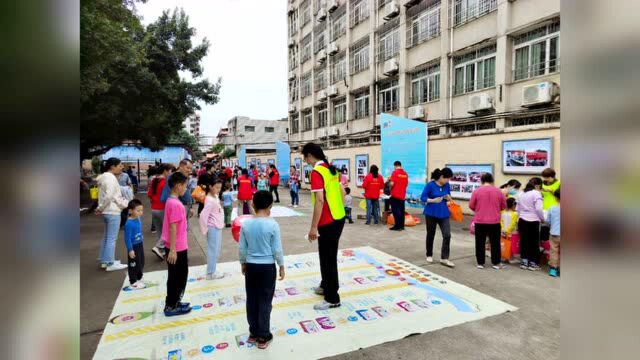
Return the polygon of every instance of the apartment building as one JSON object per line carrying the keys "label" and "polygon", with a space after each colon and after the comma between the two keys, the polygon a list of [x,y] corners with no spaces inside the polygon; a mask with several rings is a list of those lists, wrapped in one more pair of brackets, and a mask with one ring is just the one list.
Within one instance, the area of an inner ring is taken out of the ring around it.
{"label": "apartment building", "polygon": [[275,152],[275,145],[276,141],[287,141],[288,125],[287,118],[276,120],[268,120],[252,119],[248,117],[240,116],[236,116],[229,120],[226,128],[221,129],[217,137],[217,143],[223,144],[228,148],[234,149],[237,152],[241,146],[244,146],[248,153],[254,153]]}
{"label": "apartment building", "polygon": [[193,114],[189,116],[183,121],[183,125],[186,131],[198,139],[200,136],[200,115],[196,114]]}
{"label": "apartment building", "polygon": [[383,112],[428,122],[428,135],[431,147],[435,141],[461,137],[555,129],[559,140],[560,32],[560,0],[288,0],[289,100],[289,141],[293,147],[308,141],[321,141],[328,148],[374,145],[380,142],[378,115]]}

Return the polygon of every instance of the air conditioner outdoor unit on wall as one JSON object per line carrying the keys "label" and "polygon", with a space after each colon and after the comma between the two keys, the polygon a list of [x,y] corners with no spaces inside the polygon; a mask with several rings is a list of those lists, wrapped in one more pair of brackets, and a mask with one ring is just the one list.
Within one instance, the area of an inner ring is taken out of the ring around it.
{"label": "air conditioner outdoor unit on wall", "polygon": [[326,10],[323,8],[322,8],[318,11],[317,16],[317,20],[318,22],[322,22],[326,19],[327,15]]}
{"label": "air conditioner outdoor unit on wall", "polygon": [[425,113],[424,111],[424,107],[420,106],[413,106],[408,108],[408,118],[413,119],[419,119],[423,118]]}
{"label": "air conditioner outdoor unit on wall", "polygon": [[419,3],[421,1],[419,0],[403,0],[403,6],[407,8],[408,8]]}
{"label": "air conditioner outdoor unit on wall", "polygon": [[338,95],[338,90],[336,85],[332,85],[328,87],[326,92],[328,97],[334,97]]}
{"label": "air conditioner outdoor unit on wall", "polygon": [[288,76],[288,80],[292,80],[295,79],[296,75],[295,71],[289,71]]}
{"label": "air conditioner outdoor unit on wall", "polygon": [[295,10],[295,8],[293,4],[289,4],[288,7],[288,14],[290,14],[294,12]]}
{"label": "air conditioner outdoor unit on wall", "polygon": [[399,68],[398,62],[396,58],[392,58],[385,61],[383,65],[383,74],[387,76],[392,75],[398,72]]}
{"label": "air conditioner outdoor unit on wall", "polygon": [[295,44],[295,40],[294,38],[290,38],[288,42],[288,47],[290,48],[294,46]]}
{"label": "air conditioner outdoor unit on wall", "polygon": [[319,91],[318,92],[318,96],[317,96],[319,100],[326,99],[327,97],[327,95],[326,90],[321,90]]}
{"label": "air conditioner outdoor unit on wall", "polygon": [[558,88],[556,84],[552,82],[541,82],[541,83],[525,86],[523,87],[522,92],[522,106],[526,107],[551,103],[554,99],[554,98],[558,93]]}
{"label": "air conditioner outdoor unit on wall", "polygon": [[339,5],[337,0],[329,0],[328,3],[328,12],[330,13],[336,10]]}
{"label": "air conditioner outdoor unit on wall", "polygon": [[477,94],[469,96],[469,108],[468,112],[474,114],[479,111],[488,110],[493,108],[492,100],[491,96],[487,93],[481,93]]}
{"label": "air conditioner outdoor unit on wall", "polygon": [[291,113],[296,111],[296,107],[295,104],[289,104],[289,112]]}
{"label": "air conditioner outdoor unit on wall", "polygon": [[326,51],[325,49],[321,49],[317,54],[317,61],[320,63],[324,62],[324,61],[326,58]]}
{"label": "air conditioner outdoor unit on wall", "polygon": [[387,21],[393,18],[399,14],[400,9],[396,0],[392,0],[384,6],[383,17],[384,20]]}
{"label": "air conditioner outdoor unit on wall", "polygon": [[333,42],[327,46],[327,51],[328,55],[332,56],[336,54],[339,50],[337,43]]}

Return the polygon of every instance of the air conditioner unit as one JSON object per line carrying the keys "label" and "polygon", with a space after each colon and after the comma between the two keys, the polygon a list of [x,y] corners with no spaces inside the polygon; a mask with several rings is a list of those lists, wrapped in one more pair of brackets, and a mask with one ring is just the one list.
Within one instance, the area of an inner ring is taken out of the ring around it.
{"label": "air conditioner unit", "polygon": [[290,14],[294,12],[295,10],[295,8],[293,4],[289,4],[288,7],[288,14]]}
{"label": "air conditioner unit", "polygon": [[392,0],[384,6],[383,17],[384,20],[387,21],[393,18],[399,14],[400,9],[397,2],[398,1]]}
{"label": "air conditioner unit", "polygon": [[480,94],[475,94],[469,97],[469,111],[467,112],[474,114],[479,111],[492,109],[493,107],[492,100],[491,96],[487,93],[478,93]]}
{"label": "air conditioner unit", "polygon": [[324,8],[320,8],[318,12],[316,16],[317,16],[317,20],[318,22],[322,22],[326,19],[327,15],[326,11]]}
{"label": "air conditioner unit", "polygon": [[334,97],[338,95],[338,90],[336,85],[332,85],[328,87],[326,91],[327,96],[332,97]]}
{"label": "air conditioner unit", "polygon": [[295,104],[289,104],[289,112],[292,113],[296,111],[296,107]]}
{"label": "air conditioner unit", "polygon": [[318,94],[317,96],[319,100],[322,100],[327,98],[327,94],[326,90],[320,90],[319,92],[318,90]]}
{"label": "air conditioner unit", "polygon": [[385,61],[383,65],[383,74],[388,76],[394,74],[398,72],[399,68],[398,62],[396,58],[392,58]]}
{"label": "air conditioner unit", "polygon": [[338,51],[339,50],[338,46],[334,41],[327,46],[327,51],[328,55],[332,56],[336,54]]}
{"label": "air conditioner unit", "polygon": [[295,71],[289,71],[288,76],[288,80],[292,80],[295,79],[296,75]]}
{"label": "air conditioner unit", "polygon": [[419,119],[423,118],[425,114],[424,109],[424,107],[420,106],[413,106],[408,108],[408,118],[413,119]]}
{"label": "air conditioner unit", "polygon": [[415,5],[421,1],[419,0],[403,0],[403,6],[407,8],[411,7],[411,6]]}
{"label": "air conditioner unit", "polygon": [[328,3],[328,9],[327,9],[329,13],[331,13],[337,9],[339,4],[337,0],[329,0]]}
{"label": "air conditioner unit", "polygon": [[316,56],[317,61],[321,63],[322,62],[326,59],[326,50],[324,49],[320,49]]}
{"label": "air conditioner unit", "polygon": [[294,38],[290,38],[288,42],[288,47],[290,48],[294,46],[295,44],[295,40]]}
{"label": "air conditioner unit", "polygon": [[552,82],[542,82],[540,83],[531,85],[523,87],[522,94],[522,107],[526,107],[538,105],[551,103],[556,95],[558,94],[558,89],[556,84]]}

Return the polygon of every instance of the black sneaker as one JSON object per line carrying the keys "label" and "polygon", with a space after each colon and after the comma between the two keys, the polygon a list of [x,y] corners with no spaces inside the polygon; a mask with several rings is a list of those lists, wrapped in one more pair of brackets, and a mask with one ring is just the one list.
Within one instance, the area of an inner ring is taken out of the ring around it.
{"label": "black sneaker", "polygon": [[173,308],[167,307],[164,308],[164,315],[168,317],[175,316],[183,315],[188,313],[191,311],[191,307],[181,308],[183,307],[177,306]]}

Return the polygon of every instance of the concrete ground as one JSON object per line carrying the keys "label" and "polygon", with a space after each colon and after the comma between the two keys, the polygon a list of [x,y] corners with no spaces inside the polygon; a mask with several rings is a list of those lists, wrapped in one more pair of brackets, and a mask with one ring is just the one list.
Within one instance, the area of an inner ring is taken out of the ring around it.
{"label": "concrete ground", "polygon": [[[501,359],[559,359],[560,337],[559,333],[560,321],[559,303],[560,279],[550,278],[545,271],[535,272],[521,270],[513,265],[502,271],[497,271],[490,268],[478,271],[475,267],[474,242],[467,229],[469,218],[463,223],[452,223],[451,259],[457,265],[453,270],[436,263],[427,265],[425,254],[425,228],[423,224],[403,232],[388,231],[384,226],[367,226],[362,219],[346,225],[341,240],[340,248],[370,246],[395,256],[518,307],[517,311],[459,325],[335,356],[329,359]],[[81,277],[81,359],[92,358],[125,276],[126,270],[108,273],[99,269],[96,259],[99,251],[103,228],[102,218],[94,215],[82,215],[80,223]],[[276,219],[280,224],[285,255],[313,252],[318,249],[303,238],[309,227],[311,210],[308,192],[302,192],[299,210],[307,216]],[[157,235],[149,233],[150,213],[146,196],[141,195],[146,211],[144,218],[146,261],[145,271],[166,270],[166,265],[150,252]],[[206,264],[206,240],[199,232],[189,231],[189,265]],[[237,261],[237,247],[229,246],[232,237],[229,229],[224,229],[221,262]],[[120,234],[116,250],[117,258],[125,260],[124,243]],[[437,233],[435,247],[435,261],[439,259],[441,236]],[[288,194],[282,189],[283,205],[288,205]],[[354,216],[363,212],[356,207]],[[196,229],[195,218],[190,229]],[[419,209],[409,210],[418,213]]]}

